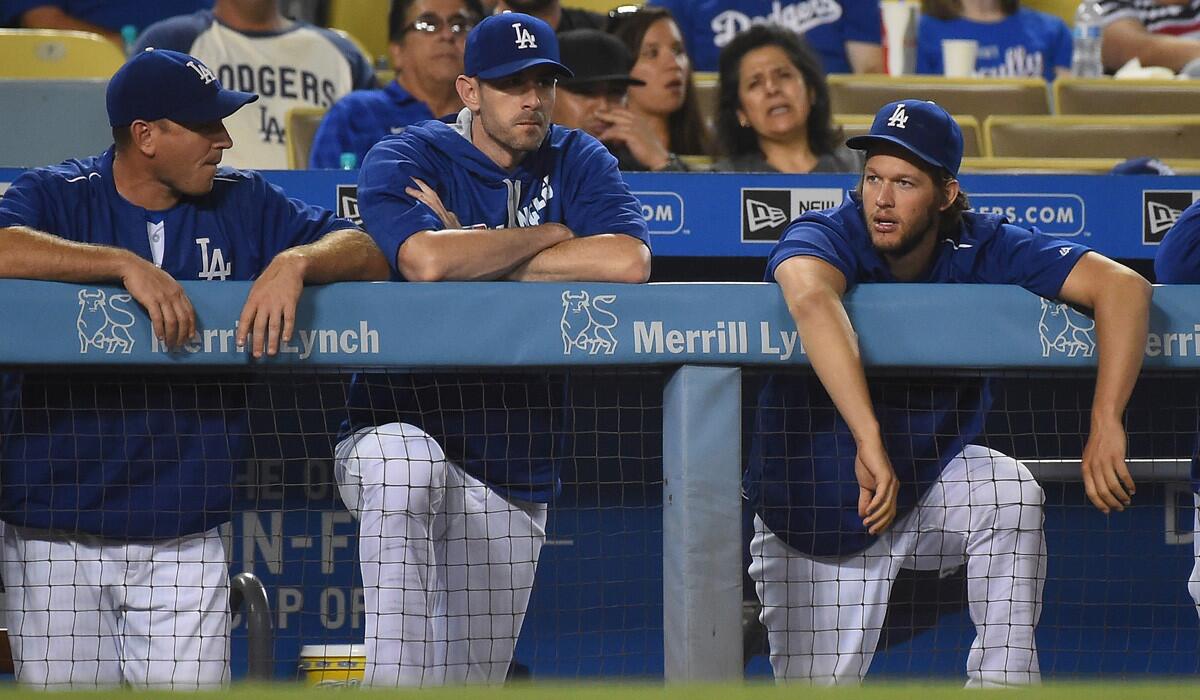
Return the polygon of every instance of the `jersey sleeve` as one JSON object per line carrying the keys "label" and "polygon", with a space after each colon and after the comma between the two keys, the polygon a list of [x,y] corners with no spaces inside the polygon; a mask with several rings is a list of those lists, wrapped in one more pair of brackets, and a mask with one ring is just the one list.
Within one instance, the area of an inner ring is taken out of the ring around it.
{"label": "jersey sleeve", "polygon": [[775,271],[782,262],[793,257],[802,256],[812,257],[825,261],[839,270],[845,278],[848,290],[856,281],[857,259],[846,238],[838,234],[830,221],[821,216],[804,216],[795,221],[788,227],[768,258],[766,274],[766,281],[775,281]]}
{"label": "jersey sleeve", "polygon": [[268,182],[255,171],[251,176],[254,180],[255,197],[250,205],[260,207],[260,228],[262,239],[265,243],[263,253],[265,259],[269,260],[279,253],[290,248],[311,243],[334,231],[358,228],[352,221],[337,216],[330,210],[308,204],[297,199],[288,197],[280,187]]}
{"label": "jersey sleeve", "polygon": [[1050,298],[1057,297],[1064,282],[1080,258],[1091,249],[1061,238],[1003,223],[990,243],[983,246],[981,262],[977,265],[978,283],[1015,284],[1043,297]]}
{"label": "jersey sleeve", "polygon": [[639,201],[633,196],[620,174],[615,157],[601,144],[592,137],[579,133],[578,155],[564,160],[565,177],[569,178],[568,190],[569,198],[564,205],[564,222],[576,235],[585,236],[606,233],[618,233],[635,237],[650,246],[648,231]]}
{"label": "jersey sleeve", "polygon": [[881,17],[879,4],[873,0],[842,0],[841,4],[843,9],[842,20],[844,24],[843,37],[846,41],[853,41],[880,45],[882,40]]}
{"label": "jersey sleeve", "polygon": [[1164,238],[1155,257],[1154,268],[1157,282],[1164,284],[1200,284],[1200,201],[1188,207]]}
{"label": "jersey sleeve", "polygon": [[[345,152],[356,152],[354,127],[352,121],[354,100],[351,93],[335,103],[326,114],[319,125],[310,150],[309,168],[318,169],[335,169],[340,167],[340,155]],[[356,153],[361,164],[363,154]]]}
{"label": "jersey sleeve", "polygon": [[412,178],[418,178],[436,190],[441,179],[423,160],[405,135],[383,140],[369,151],[359,172],[358,197],[359,212],[367,232],[376,242],[396,272],[397,253],[404,240],[421,231],[444,229],[442,221],[430,207],[405,193],[406,188],[415,186]]}
{"label": "jersey sleeve", "polygon": [[377,85],[374,71],[369,60],[358,47],[344,37],[330,30],[322,29],[324,33],[345,57],[349,65],[352,77],[353,90],[374,89]]}
{"label": "jersey sleeve", "polygon": [[34,171],[27,171],[18,177],[0,197],[0,228],[20,226],[43,231],[47,228],[48,214],[45,208],[48,202],[54,200],[53,196],[45,191],[45,180]]}
{"label": "jersey sleeve", "polygon": [[213,20],[210,12],[202,11],[189,15],[169,18],[151,25],[139,36],[132,51],[137,54],[148,48],[168,49],[190,54],[198,36],[208,28]]}

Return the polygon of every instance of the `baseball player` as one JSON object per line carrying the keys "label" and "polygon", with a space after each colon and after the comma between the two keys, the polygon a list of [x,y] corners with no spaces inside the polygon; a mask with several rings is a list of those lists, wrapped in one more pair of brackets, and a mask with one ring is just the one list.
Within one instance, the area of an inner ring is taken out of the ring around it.
{"label": "baseball player", "polygon": [[[19,682],[33,686],[126,685],[190,688],[219,685],[229,678],[228,578],[220,528],[231,519],[233,464],[248,457],[248,415],[239,377],[98,373],[67,375],[58,370],[33,370],[9,379],[19,384],[4,417],[0,458],[3,578],[7,591],[7,623]],[[249,344],[255,357],[277,353],[280,339],[289,339],[302,284],[386,277],[386,264],[373,242],[350,222],[286,196],[256,173],[219,168],[222,154],[232,143],[221,121],[257,96],[225,89],[200,60],[168,50],[149,50],[133,57],[109,82],[106,102],[116,144],[104,154],[22,173],[0,200],[0,276],[84,283],[120,283],[149,316],[157,341],[174,349],[194,338],[194,310],[176,279],[255,280],[243,309],[235,339],[238,347]],[[137,323],[127,299],[80,291],[81,316],[95,304],[110,307],[118,325]]]}
{"label": "baseball player", "polygon": [[[350,393],[350,422],[335,455],[335,473],[343,500],[357,518],[366,613],[367,683],[377,685],[434,685],[446,682],[503,682],[521,628],[545,531],[547,504],[560,487],[556,435],[560,435],[564,386],[539,373],[357,376]],[[640,209],[604,146],[583,132],[550,125],[557,75],[567,75],[553,30],[544,22],[525,14],[507,13],[486,18],[469,33],[457,88],[465,106],[454,124],[426,121],[372,147],[360,172],[359,203],[364,223],[400,276],[408,280],[557,280],[645,282],[650,264],[647,231]]]}
{"label": "baseball player", "polygon": [[[1154,267],[1157,282],[1163,284],[1200,284],[1200,200],[1184,210],[1177,221],[1166,234],[1155,256]],[[1198,434],[1192,462],[1192,475],[1193,489],[1196,493],[1195,532],[1194,545],[1195,563],[1189,581],[1189,591],[1198,608],[1196,613],[1200,614],[1200,434]]]}
{"label": "baseball player", "polygon": [[969,611],[978,631],[967,660],[968,686],[987,686],[1036,682],[1040,675],[1033,633],[1039,617],[1046,562],[1041,489],[1021,462],[974,444],[989,404],[989,382],[978,379],[867,381],[852,326],[840,298],[860,282],[1015,283],[1041,296],[1092,309],[1097,323],[1099,362],[1090,434],[1083,456],[1083,477],[1090,500],[1105,513],[1127,506],[1135,488],[1126,465],[1122,415],[1140,366],[1146,337],[1150,286],[1132,271],[1074,243],[1010,225],[999,217],[973,214],[956,178],[962,155],[962,133],[952,118],[933,102],[905,100],[888,104],[877,114],[869,134],[847,141],[867,156],[859,189],[837,208],[805,214],[791,224],[769,258],[766,279],[778,282],[817,377],[772,377],[761,394],[746,490],[756,512],[750,572],[762,604],[776,678],[831,684],[860,681],[871,664],[893,581],[901,567],[948,570],[967,565]]}

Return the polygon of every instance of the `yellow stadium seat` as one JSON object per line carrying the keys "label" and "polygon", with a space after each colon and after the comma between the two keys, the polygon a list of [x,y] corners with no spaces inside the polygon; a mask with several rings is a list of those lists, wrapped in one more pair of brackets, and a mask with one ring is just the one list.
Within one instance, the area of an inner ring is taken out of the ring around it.
{"label": "yellow stadium seat", "polygon": [[326,22],[327,27],[341,30],[353,36],[371,59],[373,65],[388,65],[387,53],[388,35],[388,20],[390,8],[390,0],[328,0]]}
{"label": "yellow stadium seat", "polygon": [[1157,115],[1178,114],[1189,115],[1200,114],[1200,81],[1180,80],[1117,80],[1110,78],[1060,78],[1054,83],[1055,113],[1065,115]]}
{"label": "yellow stadium seat", "polygon": [[[977,119],[970,115],[952,115],[962,130],[964,142],[964,157],[977,157],[983,155],[981,128]],[[845,138],[861,135],[868,133],[875,115],[862,114],[858,115],[848,115],[838,114],[833,117],[834,124],[842,128]]]}
{"label": "yellow stadium seat", "polygon": [[312,145],[317,130],[327,110],[319,108],[307,107],[299,107],[289,110],[286,116],[285,138],[286,142],[289,169],[307,169]]}
{"label": "yellow stadium seat", "polygon": [[605,13],[620,5],[637,4],[639,5],[643,3],[630,0],[623,2],[620,0],[564,0],[561,4],[565,7],[579,8],[601,13]]}
{"label": "yellow stadium seat", "polygon": [[125,56],[115,45],[98,34],[73,31],[19,29],[0,29],[0,78],[19,79],[109,78],[125,62]]}
{"label": "yellow stadium seat", "polygon": [[884,105],[895,100],[911,98],[934,101],[954,115],[971,115],[980,122],[994,114],[1022,114],[1049,115],[1049,97],[1046,82],[1039,78],[947,78],[939,76],[902,76],[833,74],[828,77],[833,113],[838,114],[874,114]]}
{"label": "yellow stadium seat", "polygon": [[[1024,174],[1033,173],[1069,173],[1106,174],[1116,165],[1126,159],[1118,158],[1050,158],[978,157],[976,158],[964,158],[961,169],[965,172]],[[1200,159],[1162,159],[1178,174],[1192,174],[1200,171]]]}
{"label": "yellow stadium seat", "polygon": [[986,156],[1005,157],[1058,157],[1127,158],[1145,156],[1188,158],[1200,158],[1200,117],[1184,116],[1043,116],[991,116],[984,123],[984,151]]}
{"label": "yellow stadium seat", "polygon": [[1073,26],[1074,22],[1074,16],[1079,4],[1076,0],[1025,0],[1020,4],[1024,7],[1060,17],[1066,22],[1069,27]]}

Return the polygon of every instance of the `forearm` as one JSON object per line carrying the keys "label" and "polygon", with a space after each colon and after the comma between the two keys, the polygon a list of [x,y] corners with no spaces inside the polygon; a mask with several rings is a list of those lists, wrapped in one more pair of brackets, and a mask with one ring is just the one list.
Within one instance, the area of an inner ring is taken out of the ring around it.
{"label": "forearm", "polygon": [[272,264],[293,264],[297,266],[304,282],[308,284],[322,284],[340,281],[355,281],[386,280],[389,276],[388,264],[382,253],[371,238],[361,231],[349,229],[329,233],[313,243],[288,249],[278,254]]}
{"label": "forearm", "polygon": [[624,234],[601,234],[579,238],[573,238],[554,245],[538,253],[526,262],[516,267],[507,275],[506,279],[524,281],[569,281],[643,283],[649,278],[651,263],[650,251],[642,241]]}
{"label": "forearm", "polygon": [[872,406],[856,334],[839,296],[831,290],[821,290],[788,300],[790,313],[795,320],[803,348],[815,372],[859,445],[876,441],[882,442],[877,419]]}
{"label": "forearm", "polygon": [[123,49],[123,40],[119,33],[77,18],[64,12],[59,8],[51,6],[44,6],[31,9],[21,15],[21,25],[26,28],[32,28],[81,31],[99,34]]}
{"label": "forearm", "polygon": [[0,278],[19,278],[83,283],[98,282],[121,282],[131,264],[142,260],[131,252],[118,248],[74,242],[25,227],[0,228]]}
{"label": "forearm", "polygon": [[538,226],[506,229],[449,229],[419,232],[405,241],[397,254],[397,267],[407,280],[414,281],[479,281],[500,279],[545,249],[573,238],[572,231],[561,224],[547,223]]}
{"label": "forearm", "polygon": [[883,50],[880,45],[866,42],[848,41],[845,48],[848,60],[854,73],[858,74],[869,73],[883,73]]}
{"label": "forearm", "polygon": [[1152,34],[1134,20],[1119,20],[1106,28],[1103,35],[1102,56],[1105,67],[1110,70],[1116,70],[1133,58],[1137,57],[1143,65],[1154,66],[1165,66],[1177,72],[1193,59],[1200,58],[1200,42],[1191,39],[1159,34]]}
{"label": "forearm", "polygon": [[1120,422],[1143,362],[1147,336],[1149,308],[1152,290],[1149,284],[1134,272],[1130,271],[1105,286],[1097,299],[1094,310],[1098,345],[1098,371],[1092,410],[1092,422],[1095,427],[1107,423]]}

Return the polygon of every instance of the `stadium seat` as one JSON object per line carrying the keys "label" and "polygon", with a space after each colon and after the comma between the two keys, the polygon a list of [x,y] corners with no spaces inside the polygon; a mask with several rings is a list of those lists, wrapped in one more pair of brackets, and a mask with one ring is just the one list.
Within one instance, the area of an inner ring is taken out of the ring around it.
{"label": "stadium seat", "polygon": [[[965,172],[1026,174],[1033,173],[1061,173],[1106,174],[1116,165],[1126,159],[1119,158],[1056,157],[1052,158],[981,157],[964,157],[961,170]],[[1162,159],[1178,174],[1192,174],[1200,172],[1200,159]]]}
{"label": "stadium seat", "polygon": [[3,127],[0,131],[0,167],[33,167],[102,152],[113,142],[105,105],[107,79],[65,79],[38,80],[18,79],[0,79],[0,103],[3,107]]}
{"label": "stadium seat", "polygon": [[563,0],[562,5],[566,7],[579,8],[601,13],[606,13],[619,5],[626,4],[642,4],[639,2],[632,2],[628,0],[624,2],[620,0]]}
{"label": "stadium seat", "polygon": [[326,25],[331,28],[340,30],[354,37],[372,61],[372,65],[387,65],[388,23],[390,0],[328,0],[326,12]]}
{"label": "stadium seat", "polygon": [[289,110],[286,116],[286,126],[285,130],[289,169],[307,169],[313,140],[321,121],[327,110],[313,107],[300,107]]}
{"label": "stadium seat", "polygon": [[1092,158],[1129,158],[1142,156],[1200,158],[1200,117],[1184,116],[1088,116],[1084,117],[1054,116],[1037,117],[1025,116],[991,116],[984,123],[984,151],[986,156],[1027,158],[1034,157],[1076,157],[1083,153]]}
{"label": "stadium seat", "polygon": [[[955,115],[954,117],[962,130],[964,139],[964,157],[977,157],[983,155],[980,123],[976,118],[970,115]],[[869,130],[875,115],[865,114],[836,114],[833,118],[835,125],[841,127],[845,138],[866,134]]]}
{"label": "stadium seat", "polygon": [[1078,6],[1077,0],[1026,0],[1020,4],[1026,8],[1039,11],[1056,16],[1064,20],[1069,27],[1074,25],[1074,16]]}
{"label": "stadium seat", "polygon": [[74,31],[12,29],[0,29],[0,78],[29,79],[56,79],[109,78],[125,62],[125,56],[115,45],[98,34]]}
{"label": "stadium seat", "polygon": [[1200,114],[1200,81],[1178,80],[1115,80],[1111,78],[1060,78],[1054,83],[1055,113],[1065,115],[1155,115],[1178,114],[1191,115]]}
{"label": "stadium seat", "polygon": [[971,115],[980,122],[994,114],[1018,114],[1049,115],[1049,98],[1046,82],[1039,78],[947,78],[939,76],[901,76],[832,74],[828,78],[834,114],[875,114],[883,105],[896,100],[910,98],[934,101],[954,115]]}
{"label": "stadium seat", "polygon": [[711,129],[715,129],[716,124],[719,94],[719,75],[715,72],[695,71],[693,75],[693,83],[696,94],[697,104],[705,124]]}

